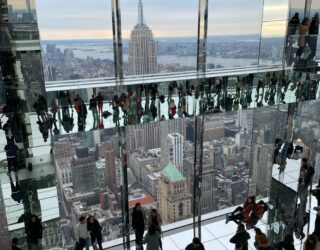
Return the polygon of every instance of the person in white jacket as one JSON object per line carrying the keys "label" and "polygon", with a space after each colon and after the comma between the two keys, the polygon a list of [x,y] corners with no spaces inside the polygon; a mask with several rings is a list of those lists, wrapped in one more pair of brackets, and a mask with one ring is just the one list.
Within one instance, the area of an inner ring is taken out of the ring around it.
{"label": "person in white jacket", "polygon": [[76,239],[79,245],[83,246],[81,247],[86,247],[86,250],[89,250],[90,242],[88,229],[87,231],[87,225],[86,220],[84,216],[80,216],[79,221],[75,229],[75,233]]}

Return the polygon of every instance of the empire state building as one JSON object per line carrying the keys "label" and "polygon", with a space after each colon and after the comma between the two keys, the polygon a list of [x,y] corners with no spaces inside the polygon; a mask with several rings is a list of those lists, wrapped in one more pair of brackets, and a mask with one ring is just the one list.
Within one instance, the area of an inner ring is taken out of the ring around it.
{"label": "empire state building", "polygon": [[131,36],[129,44],[129,74],[134,75],[153,74],[158,72],[157,60],[156,51],[156,47],[152,32],[149,28],[144,22],[143,13],[143,6],[141,0],[139,0],[138,9],[138,23],[131,32]]}

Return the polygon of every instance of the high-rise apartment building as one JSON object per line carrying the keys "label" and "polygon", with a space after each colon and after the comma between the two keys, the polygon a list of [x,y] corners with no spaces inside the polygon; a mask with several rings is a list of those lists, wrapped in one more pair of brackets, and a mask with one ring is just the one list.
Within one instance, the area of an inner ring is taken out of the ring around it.
{"label": "high-rise apartment building", "polygon": [[204,126],[203,139],[205,141],[210,141],[223,138],[225,135],[225,129],[223,120],[221,118],[217,118],[217,119],[208,120],[204,122]]}
{"label": "high-rise apartment building", "polygon": [[161,211],[161,215],[164,223],[170,223],[191,217],[191,195],[187,187],[187,183],[186,179],[181,173],[173,164],[169,163],[161,172],[161,177],[159,181],[158,193],[158,197],[159,211]]}
{"label": "high-rise apartment building", "polygon": [[173,133],[167,135],[165,142],[164,153],[162,150],[162,158],[164,158],[164,163],[166,164],[171,163],[178,168],[180,172],[183,172],[183,158],[184,154],[183,153],[183,149],[184,137],[181,135],[177,133]]}
{"label": "high-rise apartment building", "polygon": [[68,140],[62,139],[54,143],[53,151],[55,159],[58,159],[67,157],[71,157],[73,152],[72,147],[72,143]]}
{"label": "high-rise apartment building", "polygon": [[160,123],[158,122],[149,122],[151,123],[133,125],[128,127],[126,130],[126,134],[127,148],[128,150],[132,151],[136,150],[140,148],[144,148],[146,150],[157,148],[161,147],[160,140]]}
{"label": "high-rise apartment building", "polygon": [[107,181],[108,186],[110,189],[114,194],[117,193],[117,177],[116,170],[115,157],[115,153],[113,148],[111,144],[107,143],[105,143],[101,145],[100,151],[103,156],[105,160],[105,173]]}
{"label": "high-rise apartment building", "polygon": [[95,156],[91,151],[89,154],[89,150],[87,147],[83,146],[78,146],[76,149],[76,153],[73,157],[71,164],[72,173],[73,187],[76,193],[84,193],[91,192],[97,187],[96,182],[96,169]]}
{"label": "high-rise apartment building", "polygon": [[131,36],[129,44],[129,74],[133,75],[154,74],[158,72],[157,60],[156,49],[156,44],[154,40],[152,30],[145,24],[143,14],[143,6],[141,0],[139,0],[138,11],[138,22],[135,26],[131,33]]}
{"label": "high-rise apartment building", "polygon": [[[161,149],[162,155],[166,150],[166,138],[168,134],[176,133],[181,135],[184,138],[186,138],[186,119],[182,118],[183,119],[176,119],[172,120],[164,121],[160,123],[160,132],[161,138],[160,136],[161,145]],[[165,157],[161,157],[161,166],[164,167],[169,163],[166,161]]]}

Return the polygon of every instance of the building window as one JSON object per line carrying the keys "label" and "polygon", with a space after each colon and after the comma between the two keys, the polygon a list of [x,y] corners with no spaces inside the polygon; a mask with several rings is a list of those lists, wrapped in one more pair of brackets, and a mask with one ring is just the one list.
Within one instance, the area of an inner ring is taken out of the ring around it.
{"label": "building window", "polygon": [[182,202],[180,202],[179,205],[179,217],[182,217],[183,215],[183,206],[184,206]]}

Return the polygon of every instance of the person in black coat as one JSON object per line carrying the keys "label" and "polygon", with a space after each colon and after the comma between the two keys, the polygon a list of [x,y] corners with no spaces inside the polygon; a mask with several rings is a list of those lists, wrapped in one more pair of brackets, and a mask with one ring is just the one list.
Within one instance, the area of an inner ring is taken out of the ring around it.
{"label": "person in black coat", "polygon": [[87,228],[90,234],[91,242],[93,247],[95,244],[96,239],[98,243],[98,245],[100,250],[103,250],[102,243],[102,228],[98,221],[94,216],[90,215],[89,216],[87,220]]}
{"label": "person in black coat", "polygon": [[280,242],[276,247],[276,249],[281,250],[295,250],[294,244],[294,240],[292,235],[289,234],[284,237],[283,241]]}
{"label": "person in black coat", "polygon": [[33,214],[31,217],[31,219],[28,223],[26,229],[27,238],[28,244],[28,249],[31,250],[35,248],[36,249],[41,249],[41,241],[43,234],[43,228],[39,218],[38,219],[37,215]]}
{"label": "person in black coat", "polygon": [[136,240],[135,238],[136,245],[140,245],[143,243],[141,243],[142,241],[145,228],[144,214],[140,203],[136,203],[132,213],[132,227],[135,233]]}
{"label": "person in black coat", "polygon": [[8,141],[8,142],[4,148],[5,152],[6,152],[8,167],[8,173],[10,174],[12,170],[16,172],[18,168],[18,162],[17,157],[19,150],[18,146],[15,144],[13,139],[9,140]]}
{"label": "person in black coat", "polygon": [[185,250],[205,250],[205,249],[199,238],[195,237],[195,239],[194,237],[192,243],[187,246]]}
{"label": "person in black coat", "polygon": [[245,228],[244,224],[239,224],[236,234],[230,239],[230,243],[231,243],[235,244],[237,248],[243,247],[242,248],[242,250],[248,250],[248,240],[250,239],[250,235],[245,229]]}
{"label": "person in black coat", "polygon": [[18,245],[19,243],[17,238],[13,238],[11,242],[11,249],[14,250],[22,250]]}
{"label": "person in black coat", "polygon": [[319,177],[318,184],[316,187],[316,189],[311,190],[312,197],[313,195],[317,200],[317,206],[320,207],[320,179]]}

